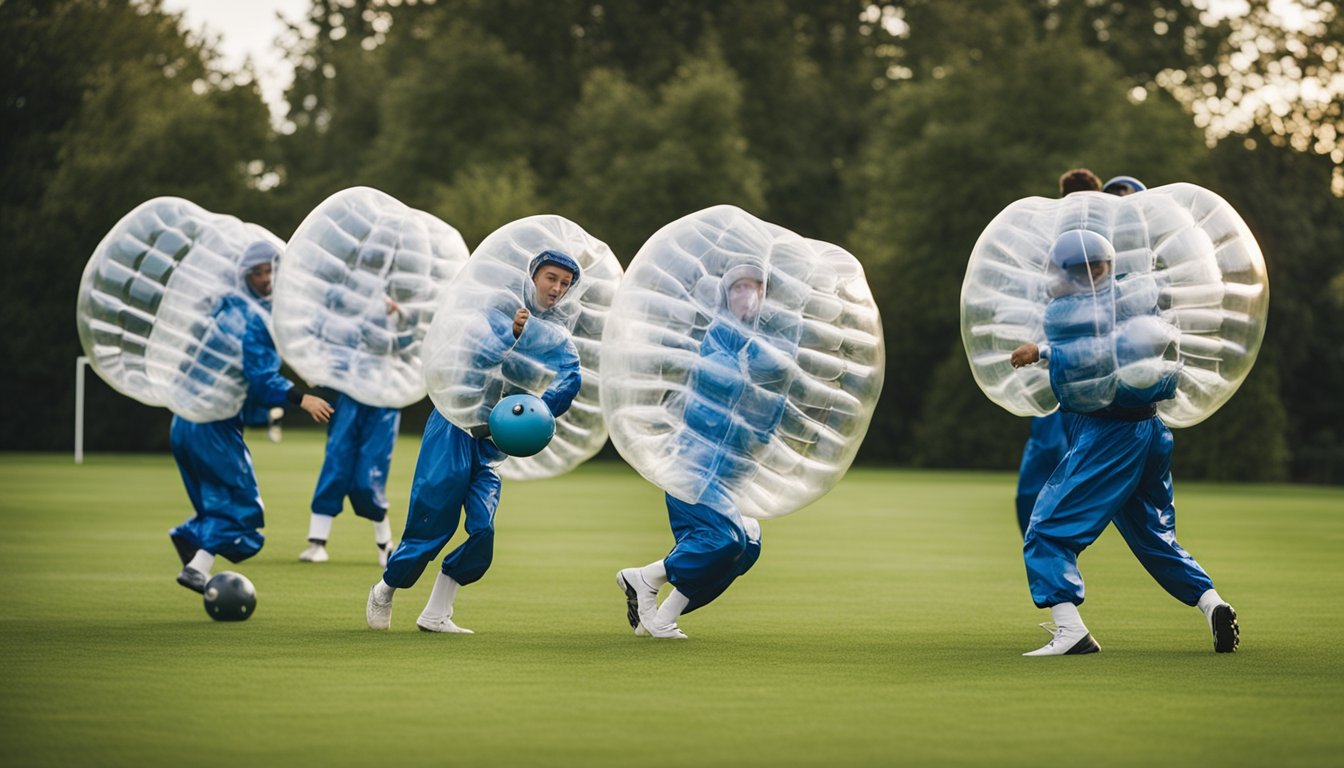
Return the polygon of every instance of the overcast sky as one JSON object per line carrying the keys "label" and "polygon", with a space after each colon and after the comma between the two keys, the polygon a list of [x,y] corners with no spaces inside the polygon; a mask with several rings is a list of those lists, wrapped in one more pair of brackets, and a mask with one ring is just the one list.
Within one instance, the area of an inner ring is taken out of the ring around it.
{"label": "overcast sky", "polygon": [[304,18],[311,0],[164,0],[163,7],[170,12],[183,12],[188,28],[217,39],[226,69],[236,71],[248,56],[253,58],[263,96],[277,121],[284,115],[282,93],[292,80],[292,69],[284,61],[276,40],[285,28],[279,17],[294,21]]}

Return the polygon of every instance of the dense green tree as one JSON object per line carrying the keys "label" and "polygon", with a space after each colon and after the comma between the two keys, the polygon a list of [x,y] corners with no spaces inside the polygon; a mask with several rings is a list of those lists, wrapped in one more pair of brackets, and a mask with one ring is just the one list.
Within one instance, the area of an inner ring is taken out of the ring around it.
{"label": "dense green tree", "polygon": [[[1286,430],[1294,480],[1344,482],[1344,402],[1337,393],[1344,391],[1344,308],[1331,293],[1330,280],[1340,273],[1340,255],[1344,253],[1344,199],[1322,193],[1333,167],[1329,158],[1296,151],[1273,143],[1264,133],[1256,132],[1220,143],[1211,156],[1211,171],[1206,185],[1222,194],[1245,219],[1265,255],[1270,284],[1269,323],[1257,368],[1275,368],[1277,388],[1286,407]],[[1236,405],[1241,393],[1227,407]]]}
{"label": "dense green tree", "polygon": [[525,162],[520,160],[468,165],[454,174],[450,183],[436,186],[432,205],[427,209],[458,229],[469,247],[473,248],[492,232],[505,224],[550,209],[540,198],[536,176]]}
{"label": "dense green tree", "polygon": [[436,41],[416,63],[403,63],[397,76],[383,84],[381,129],[372,144],[364,175],[376,185],[413,206],[426,207],[432,202],[435,188],[469,166],[505,164],[528,159],[531,137],[551,129],[552,121],[536,107],[531,97],[535,75],[524,57],[510,52],[498,41],[466,23],[440,15],[426,18],[422,32]]}
{"label": "dense green tree", "polygon": [[903,362],[889,368],[881,406],[887,416],[874,424],[870,456],[909,461],[920,457],[912,431],[922,418],[936,421],[961,417],[927,407],[932,377],[959,335],[958,305],[966,261],[980,232],[1001,209],[1025,195],[1057,196],[1057,176],[1069,167],[1090,166],[1100,173],[1134,173],[1155,184],[1191,178],[1194,161],[1204,154],[1197,133],[1170,101],[1152,97],[1136,104],[1113,64],[1066,33],[1053,34],[1036,30],[1023,9],[1004,6],[995,14],[976,17],[974,24],[992,27],[1014,44],[982,49],[979,56],[956,56],[943,69],[933,68],[929,77],[888,89],[854,182],[864,207],[849,244],[864,260],[884,317],[889,359]]}
{"label": "dense green tree", "polygon": [[[178,17],[163,12],[158,3],[102,2],[10,2],[0,5],[5,116],[3,213],[0,217],[6,272],[0,309],[0,321],[24,331],[5,333],[2,350],[7,360],[22,361],[3,379],[5,401],[25,406],[10,409],[0,429],[0,448],[69,446],[73,404],[73,360],[80,350],[74,322],[76,291],[86,259],[113,224],[139,202],[159,195],[183,195],[212,210],[235,213],[258,194],[252,186],[268,132],[265,109],[255,88],[213,68],[214,52],[189,38]],[[145,429],[141,419],[167,419],[161,410],[140,409],[95,383],[90,392],[89,445],[127,448],[163,444],[167,430]]]}
{"label": "dense green tree", "polygon": [[727,202],[756,212],[762,208],[763,175],[760,166],[747,155],[747,143],[741,132],[741,85],[719,58],[713,54],[685,65],[652,95],[611,70],[598,70],[591,75],[570,127],[574,140],[569,165],[574,170],[564,187],[558,210],[576,220],[612,247],[622,262],[627,264],[644,241],[665,223],[705,207]]}

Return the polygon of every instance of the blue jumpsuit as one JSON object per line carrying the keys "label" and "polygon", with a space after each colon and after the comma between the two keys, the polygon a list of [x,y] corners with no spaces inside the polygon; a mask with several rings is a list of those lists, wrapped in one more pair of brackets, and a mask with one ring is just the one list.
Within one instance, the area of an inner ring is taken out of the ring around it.
{"label": "blue jumpsuit", "polygon": [[[1036,500],[1024,542],[1024,558],[1033,602],[1042,608],[1064,603],[1082,604],[1085,594],[1076,558],[1112,521],[1141,564],[1168,593],[1188,605],[1196,605],[1201,594],[1214,586],[1205,571],[1176,541],[1172,480],[1170,469],[1173,441],[1168,427],[1157,417],[1155,403],[1174,396],[1177,376],[1173,371],[1145,389],[1116,384],[1112,405],[1088,412],[1076,412],[1065,420],[1069,451]],[[1049,363],[1051,386],[1065,411],[1073,411],[1078,399],[1092,403],[1100,355],[1109,355],[1112,347],[1123,365],[1130,346],[1122,331],[1113,344],[1098,344],[1097,318],[1125,320],[1124,304],[1113,300],[1114,282],[1095,292],[1057,298],[1046,308],[1045,325],[1051,348]],[[1103,335],[1114,328],[1101,327]]]}
{"label": "blue jumpsuit", "polygon": [[[501,480],[494,467],[505,457],[487,438],[476,438],[450,423],[435,409],[428,418],[415,471],[405,528],[399,545],[390,557],[382,580],[394,589],[413,586],[425,569],[454,535],[465,507],[467,540],[445,557],[440,570],[463,586],[481,579],[490,566],[493,559],[494,515],[500,499]],[[474,365],[484,370],[502,362],[506,375],[515,367],[534,373],[539,363],[556,373],[540,398],[557,418],[567,411],[580,388],[580,363],[577,350],[565,327],[534,314],[515,343],[512,333],[513,318],[492,310],[489,318],[494,338],[483,339]]]}
{"label": "blue jumpsuit", "polygon": [[761,541],[748,537],[739,514],[727,490],[751,479],[754,452],[769,441],[785,412],[788,366],[781,353],[730,323],[716,320],[703,339],[698,363],[690,374],[690,393],[685,410],[686,429],[680,440],[680,458],[701,474],[705,484],[698,503],[691,503],[666,494],[666,505],[676,544],[663,561],[670,582],[689,600],[683,614],[710,603],[759,560]]}
{"label": "blue jumpsuit", "polygon": [[263,545],[264,510],[249,450],[243,440],[244,415],[265,413],[269,408],[286,404],[294,384],[280,374],[281,363],[262,313],[270,308],[268,302],[258,305],[233,295],[224,298],[215,312],[216,329],[203,343],[203,347],[225,353],[241,344],[244,375],[248,384],[247,399],[238,416],[209,423],[195,423],[174,415],[169,441],[196,515],[169,533],[184,565],[199,548],[237,563],[256,554]]}
{"label": "blue jumpsuit", "polygon": [[312,513],[334,517],[342,511],[344,499],[348,496],[355,514],[375,522],[383,521],[387,516],[386,483],[399,426],[400,409],[367,405],[342,393],[337,401],[328,430],[324,461],[311,505]]}
{"label": "blue jumpsuit", "polygon": [[1022,455],[1016,496],[1016,510],[1020,529],[1024,536],[1039,492],[1066,454],[1068,447],[1063,411],[1057,410],[1049,415],[1031,418],[1030,434]]}

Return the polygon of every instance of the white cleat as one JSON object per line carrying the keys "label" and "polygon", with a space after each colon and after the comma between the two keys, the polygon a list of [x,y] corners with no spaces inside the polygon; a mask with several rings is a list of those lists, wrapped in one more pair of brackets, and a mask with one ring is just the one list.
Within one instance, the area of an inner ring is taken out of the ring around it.
{"label": "white cleat", "polygon": [[1048,656],[1089,654],[1098,652],[1102,649],[1085,627],[1081,625],[1060,627],[1048,622],[1040,624],[1041,628],[1052,635],[1051,641],[1041,648],[1031,652],[1024,653],[1023,656]]}
{"label": "white cleat", "polygon": [[326,562],[330,559],[324,545],[312,542],[310,542],[308,546],[299,556],[299,561],[317,563]]}
{"label": "white cleat", "polygon": [[619,588],[625,593],[627,602],[627,620],[636,636],[643,636],[639,630],[644,629],[648,635],[647,627],[652,626],[657,610],[657,590],[648,585],[641,575],[639,568],[627,568],[618,572],[616,582]]}
{"label": "white cleat", "polygon": [[415,621],[420,631],[459,634],[474,634],[474,631],[457,625],[452,621],[450,617],[432,618],[422,615]]}
{"label": "white cleat", "polygon": [[390,628],[392,608],[392,600],[380,601],[377,597],[377,584],[370,591],[366,607],[366,620],[369,627],[376,630],[386,630]]}
{"label": "white cleat", "polygon": [[378,561],[379,567],[386,568],[390,555],[395,548],[390,541],[385,544],[378,545]]}
{"label": "white cleat", "polygon": [[659,627],[659,626],[649,625],[645,628],[652,637],[659,639],[688,639],[688,636],[674,623],[669,625]]}

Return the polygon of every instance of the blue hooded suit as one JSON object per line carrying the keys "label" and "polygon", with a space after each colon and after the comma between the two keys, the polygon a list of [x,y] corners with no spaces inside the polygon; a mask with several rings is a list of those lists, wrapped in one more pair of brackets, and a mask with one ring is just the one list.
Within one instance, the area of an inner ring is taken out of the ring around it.
{"label": "blue hooded suit", "polygon": [[1045,311],[1045,329],[1049,346],[1041,351],[1048,364],[1052,389],[1068,416],[1065,420],[1069,450],[1038,496],[1024,540],[1024,557],[1032,599],[1039,608],[1065,603],[1082,604],[1085,594],[1076,558],[1112,521],[1143,566],[1167,592],[1190,606],[1213,584],[1203,568],[1176,542],[1172,479],[1170,469],[1173,441],[1170,431],[1156,414],[1156,403],[1175,396],[1177,371],[1167,370],[1146,386],[1126,383],[1122,377],[1104,374],[1114,366],[1159,359],[1167,343],[1144,334],[1144,324],[1124,321],[1157,314],[1156,289],[1141,279],[1130,282],[1119,280],[1106,279],[1094,288],[1054,298]]}
{"label": "blue hooded suit", "polygon": [[[394,589],[414,586],[427,564],[437,556],[456,531],[465,508],[468,539],[445,557],[440,570],[461,585],[471,584],[485,575],[493,559],[494,517],[500,499],[501,481],[495,468],[505,457],[488,438],[474,436],[447,421],[435,408],[427,420],[414,476],[404,534],[388,561],[382,580]],[[566,412],[580,389],[580,357],[566,327],[547,318],[550,312],[533,312],[517,340],[513,335],[513,316],[492,308],[487,310],[489,329],[475,353],[474,367],[483,370],[502,364],[506,377],[517,367],[534,375],[539,365],[555,373],[540,398],[557,419]],[[571,271],[577,284],[580,275],[578,265],[567,255],[548,250],[533,260],[530,271],[533,275],[543,264],[555,263]]]}
{"label": "blue hooded suit", "polygon": [[[678,462],[700,476],[700,497],[694,502],[666,494],[666,507],[676,543],[663,562],[670,582],[689,600],[683,614],[710,603],[756,563],[762,550],[758,524],[745,525],[732,496],[754,478],[756,453],[768,444],[785,413],[791,356],[729,312],[723,312],[712,322],[701,343],[699,360],[690,372],[684,410],[685,426],[678,438]],[[725,303],[730,285],[744,276],[760,282],[764,291],[764,270],[754,265],[741,265],[725,273],[722,288]],[[775,339],[788,347],[788,339]]]}
{"label": "blue hooded suit", "polygon": [[243,439],[244,417],[250,414],[265,423],[265,413],[272,407],[293,403],[299,393],[291,382],[280,374],[281,362],[267,327],[265,313],[269,311],[269,301],[250,301],[234,294],[222,298],[213,314],[217,324],[201,346],[225,353],[241,345],[243,373],[247,381],[247,398],[238,416],[208,423],[195,423],[174,415],[170,432],[171,448],[196,515],[169,532],[184,565],[199,548],[237,563],[256,554],[263,545],[264,510],[249,450]]}

